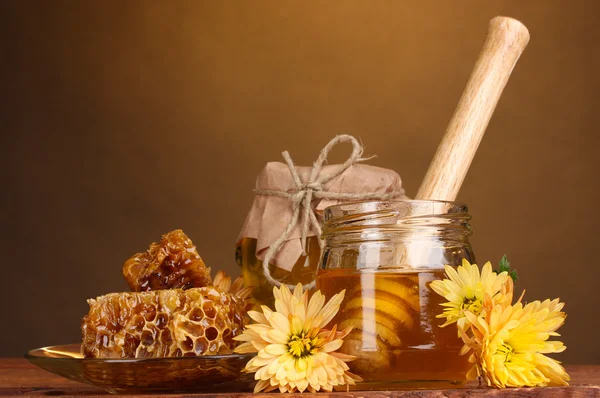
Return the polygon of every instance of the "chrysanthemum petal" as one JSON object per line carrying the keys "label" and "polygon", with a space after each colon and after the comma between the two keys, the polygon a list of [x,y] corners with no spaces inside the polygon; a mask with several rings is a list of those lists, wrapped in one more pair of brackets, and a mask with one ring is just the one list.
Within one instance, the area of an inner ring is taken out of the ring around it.
{"label": "chrysanthemum petal", "polygon": [[282,331],[278,329],[272,329],[267,332],[269,336],[270,340],[268,340],[274,343],[287,344],[289,340],[289,334]]}
{"label": "chrysanthemum petal", "polygon": [[301,283],[298,283],[295,288],[294,291],[293,296],[300,302],[302,302],[303,289]]}
{"label": "chrysanthemum petal", "polygon": [[253,346],[251,342],[246,342],[237,346],[234,351],[239,354],[256,353],[257,351],[255,347]]}
{"label": "chrysanthemum petal", "polygon": [[274,312],[271,316],[270,320],[269,320],[272,328],[280,331],[288,335],[290,334],[290,323],[286,317],[285,317],[281,314],[277,312]]}
{"label": "chrysanthemum petal", "polygon": [[265,348],[268,344],[268,343],[262,340],[254,340],[250,342],[256,350],[257,351],[259,351]]}
{"label": "chrysanthemum petal", "polygon": [[278,355],[282,355],[288,351],[287,345],[283,344],[268,344],[264,349],[264,351],[271,355],[278,356]]}
{"label": "chrysanthemum petal", "polygon": [[336,294],[332,297],[328,303],[326,303],[321,312],[321,318],[318,324],[315,324],[314,327],[321,328],[327,325],[335,316],[339,310],[339,307],[344,298],[345,294],[345,290],[342,290],[340,293]]}
{"label": "chrysanthemum petal", "polygon": [[251,319],[252,319],[256,322],[263,324],[267,324],[268,322],[263,313],[261,313],[257,311],[248,311],[247,313]]}
{"label": "chrysanthemum petal", "polygon": [[258,393],[264,390],[270,384],[268,380],[261,380],[257,382],[254,388],[254,393]]}
{"label": "chrysanthemum petal", "polygon": [[315,319],[323,307],[325,300],[325,296],[320,293],[320,290],[314,293],[309,302],[306,314],[307,319]]}
{"label": "chrysanthemum petal", "polygon": [[339,340],[334,340],[323,345],[321,349],[323,352],[327,352],[327,353],[338,350],[342,345],[344,341],[337,339]]}

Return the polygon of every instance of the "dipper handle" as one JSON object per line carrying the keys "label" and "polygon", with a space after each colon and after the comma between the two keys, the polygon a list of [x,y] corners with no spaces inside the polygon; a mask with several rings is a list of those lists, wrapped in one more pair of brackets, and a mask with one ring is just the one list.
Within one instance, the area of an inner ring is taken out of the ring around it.
{"label": "dipper handle", "polygon": [[529,41],[529,31],[520,21],[506,17],[495,17],[490,22],[488,34],[466,87],[418,192],[415,199],[428,199],[454,201],[457,195],[488,124],[504,88],[517,61]]}

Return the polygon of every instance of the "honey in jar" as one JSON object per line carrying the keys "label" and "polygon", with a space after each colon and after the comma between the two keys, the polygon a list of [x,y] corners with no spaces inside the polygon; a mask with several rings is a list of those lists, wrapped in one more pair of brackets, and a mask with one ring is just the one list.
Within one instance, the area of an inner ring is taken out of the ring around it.
{"label": "honey in jar", "polygon": [[444,299],[429,288],[432,281],[444,278],[443,264],[459,265],[463,257],[474,262],[474,257],[468,239],[470,234],[469,217],[466,206],[450,202],[428,201],[393,201],[352,203],[330,207],[325,212],[323,257],[317,273],[317,288],[329,298],[345,289],[345,296],[338,313],[331,323],[342,329],[352,326],[353,330],[345,339],[340,351],[358,357],[348,364],[351,371],[365,379],[356,388],[366,389],[422,388],[452,386],[463,384],[470,366],[467,356],[458,355],[462,345],[455,325],[440,328],[444,320],[436,317],[442,312]]}
{"label": "honey in jar", "polygon": [[[273,286],[265,277],[263,269],[263,263],[256,255],[256,239],[243,237],[236,245],[236,262],[241,268],[245,286],[253,287],[252,296],[255,306],[264,305],[274,309]],[[302,255],[293,266],[291,272],[269,263],[270,275],[282,284],[295,285],[299,283],[306,285],[314,280],[321,253],[317,236],[307,237],[306,256]]]}

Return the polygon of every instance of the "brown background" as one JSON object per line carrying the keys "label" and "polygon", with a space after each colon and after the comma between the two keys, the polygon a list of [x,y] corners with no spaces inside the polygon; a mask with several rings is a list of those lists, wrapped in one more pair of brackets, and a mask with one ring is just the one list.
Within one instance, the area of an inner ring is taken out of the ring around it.
{"label": "brown background", "polygon": [[[279,160],[281,151],[288,148],[297,164],[310,164],[329,139],[341,132],[361,137],[368,154],[378,155],[371,163],[399,171],[409,195],[414,195],[462,91],[486,33],[488,20],[499,14],[514,16],[529,26],[532,40],[509,82],[458,198],[470,205],[475,233],[472,240],[479,259],[496,261],[506,252],[520,273],[519,288],[526,287],[528,300],[560,296],[567,304],[568,320],[562,331],[568,349],[560,358],[568,363],[600,363],[598,271],[599,178],[600,70],[598,13],[600,3],[593,1],[477,1],[201,2],[9,1],[0,3],[2,175],[2,320],[0,354],[18,356],[30,348],[79,340],[79,319],[86,311],[86,298],[126,288],[119,269],[125,259],[171,229],[182,228],[191,236],[207,263],[235,273],[234,242],[251,202],[254,179],[266,161]],[[332,160],[343,160],[348,148],[339,148]]]}

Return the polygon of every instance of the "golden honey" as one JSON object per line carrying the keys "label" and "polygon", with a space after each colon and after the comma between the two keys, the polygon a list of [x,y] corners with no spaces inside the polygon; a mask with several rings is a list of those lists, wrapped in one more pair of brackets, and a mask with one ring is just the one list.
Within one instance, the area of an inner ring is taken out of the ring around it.
{"label": "golden honey", "polygon": [[339,329],[353,327],[352,331],[345,339],[340,351],[358,358],[348,363],[350,370],[366,379],[359,388],[399,388],[459,385],[463,383],[469,367],[468,356],[458,355],[462,345],[454,325],[441,328],[443,320],[435,316],[441,313],[443,299],[428,287],[433,280],[443,278],[443,271],[437,270],[421,272],[362,271],[339,269],[320,272],[317,281],[317,288],[329,298],[342,290],[346,291],[340,310],[329,326],[337,324]]}
{"label": "golden honey", "polygon": [[[266,305],[273,308],[273,285],[265,278],[263,268],[263,262],[256,255],[256,239],[250,238],[242,238],[236,246],[236,260],[242,271],[242,276],[244,280],[244,286],[253,288],[252,295],[255,305]],[[269,265],[269,270],[272,277],[282,283],[292,285],[299,283],[306,284],[314,280],[317,267],[319,263],[320,249],[317,238],[315,236],[307,238],[307,255],[300,257],[293,267],[291,271],[287,271],[272,264]]]}

